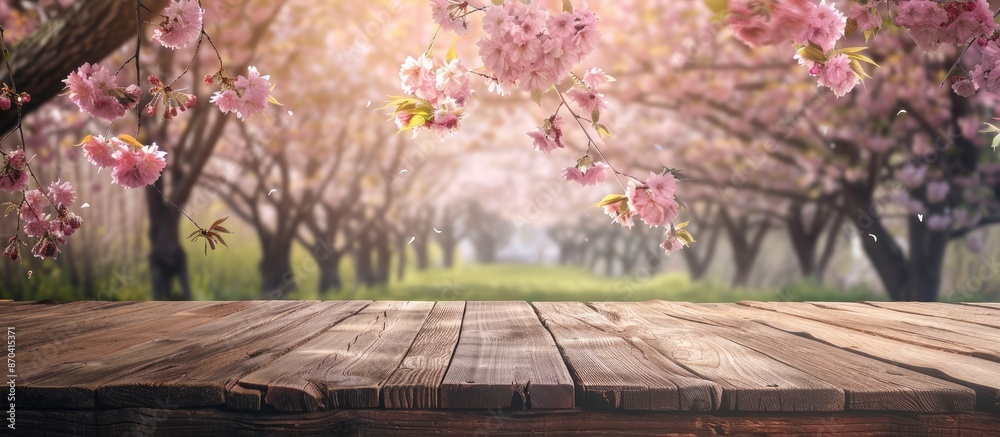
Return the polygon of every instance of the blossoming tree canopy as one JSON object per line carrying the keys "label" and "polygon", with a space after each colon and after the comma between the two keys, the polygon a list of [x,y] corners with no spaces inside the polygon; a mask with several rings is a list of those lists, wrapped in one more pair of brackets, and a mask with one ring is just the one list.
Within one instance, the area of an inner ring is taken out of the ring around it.
{"label": "blossoming tree canopy", "polygon": [[[144,144],[139,141],[142,115],[154,116],[159,112],[164,120],[170,120],[198,104],[195,96],[173,88],[175,82],[186,75],[193,62],[184,62],[183,73],[168,82],[155,75],[148,76],[150,101],[144,108],[136,107],[144,94],[139,82],[142,38],[139,34],[133,55],[114,71],[101,64],[85,63],[70,73],[63,82],[66,87],[65,95],[83,112],[97,119],[110,122],[103,135],[89,135],[78,145],[87,161],[101,169],[109,169],[111,182],[127,188],[139,188],[151,185],[159,179],[166,165],[167,152],[156,144]],[[20,233],[35,239],[31,254],[40,258],[54,258],[60,251],[59,246],[82,225],[82,219],[70,210],[76,198],[76,192],[69,181],[52,182],[45,191],[30,168],[31,152],[25,149],[24,133],[21,124],[21,106],[30,101],[30,94],[16,90],[16,77],[11,72],[10,83],[0,90],[0,110],[9,110],[14,103],[18,109],[17,130],[20,134],[21,145],[10,152],[1,151],[3,159],[0,169],[0,190],[21,194],[20,202],[7,204],[8,213],[16,211],[18,232],[7,240],[4,256],[13,260],[18,259],[21,245],[28,245],[20,237]],[[136,0],[136,9],[150,12],[161,19],[153,29],[152,40],[167,49],[192,51],[192,61],[207,40],[219,62],[219,70],[203,78],[206,84],[220,87],[209,100],[224,113],[234,112],[242,120],[264,111],[269,103],[279,104],[270,94],[273,86],[268,75],[261,74],[255,66],[249,66],[247,73],[233,76],[224,68],[222,55],[204,30],[205,12],[199,0],[170,0],[162,11],[155,11]],[[136,128],[133,136],[125,133],[109,136],[117,120],[125,118],[135,108]],[[194,233],[214,248],[216,240],[225,245],[214,225],[206,231],[191,220],[199,230]],[[134,60],[135,76],[123,84],[120,74]],[[30,189],[31,181],[39,187]],[[7,72],[14,71],[7,65]]]}
{"label": "blossoming tree canopy", "polygon": [[[990,75],[999,62],[997,39],[999,35],[995,21],[995,16],[986,0],[853,0],[846,15],[834,3],[821,0],[818,4],[808,0],[733,0],[729,2],[708,0],[708,4],[720,12],[728,11],[727,22],[737,38],[752,47],[790,43],[795,50],[795,57],[822,86],[830,88],[839,98],[849,92],[867,76],[863,63],[876,64],[871,59],[861,54],[865,47],[837,47],[839,41],[858,31],[863,32],[866,41],[872,40],[885,28],[903,28],[923,51],[934,52],[944,45],[966,45],[965,49],[946,79],[957,94],[967,98],[982,88],[991,93],[1000,92],[999,75]],[[972,45],[982,50],[982,59],[972,68],[962,67],[962,59]]]}
{"label": "blossoming tree canopy", "polygon": [[[392,97],[387,106],[401,132],[412,130],[415,136],[423,130],[429,130],[440,137],[459,129],[473,92],[471,83],[474,75],[484,80],[487,91],[502,96],[515,91],[530,93],[533,100],[540,105],[545,94],[551,92],[558,97],[558,103],[551,115],[543,119],[538,130],[527,133],[535,149],[548,155],[563,149],[576,149],[583,154],[562,170],[562,178],[586,186],[603,184],[612,174],[625,193],[608,195],[594,206],[603,207],[614,222],[626,227],[632,227],[635,215],[649,226],[667,228],[667,236],[662,246],[667,253],[672,253],[695,241],[681,224],[674,224],[681,206],[675,194],[678,172],[667,167],[645,179],[637,178],[615,169],[602,153],[603,140],[611,137],[611,131],[600,121],[610,107],[602,90],[605,84],[616,81],[599,67],[584,68],[585,61],[601,41],[598,15],[585,7],[577,9],[570,0],[563,0],[561,12],[548,11],[539,1],[521,0],[497,0],[484,4],[461,0],[431,0],[430,6],[439,30],[452,31],[459,35],[467,35],[475,15],[481,15],[482,36],[475,41],[481,66],[470,68],[459,59],[454,47],[442,58],[434,55],[434,38],[423,55],[406,57],[399,73],[403,95]],[[567,144],[563,134],[568,124],[580,129],[587,141],[585,145]]]}

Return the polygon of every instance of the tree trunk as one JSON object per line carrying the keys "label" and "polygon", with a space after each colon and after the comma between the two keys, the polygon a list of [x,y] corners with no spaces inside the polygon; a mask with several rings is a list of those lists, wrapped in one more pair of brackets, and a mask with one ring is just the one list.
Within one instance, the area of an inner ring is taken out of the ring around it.
{"label": "tree trunk", "polygon": [[426,237],[422,239],[418,238],[412,245],[416,261],[416,268],[420,271],[425,271],[430,267],[429,244]]}
{"label": "tree trunk", "polygon": [[[191,300],[191,294],[186,255],[181,245],[180,226],[180,214],[178,210],[167,204],[155,187],[146,187],[147,208],[150,225],[148,234],[151,245],[149,255],[150,272],[152,281],[153,300],[165,300],[171,297],[171,292],[174,281],[178,282],[184,300]],[[155,183],[160,185],[162,180]]]}
{"label": "tree trunk", "polygon": [[361,229],[356,243],[354,252],[356,276],[356,284],[361,285],[370,286],[374,285],[374,274],[372,262],[372,257],[373,251],[371,234],[368,229]]}
{"label": "tree trunk", "polygon": [[319,277],[318,292],[320,297],[323,298],[327,296],[328,292],[341,290],[343,287],[342,279],[339,270],[342,256],[339,252],[328,256],[325,259],[316,261],[319,267]]}
{"label": "tree trunk", "polygon": [[[28,92],[31,96],[31,101],[23,107],[25,114],[30,113],[55,96],[64,89],[63,79],[85,62],[96,63],[102,60],[136,35],[136,2],[120,0],[89,0],[75,2],[58,16],[46,22],[12,48],[10,62],[15,74],[18,91]],[[0,131],[8,133],[17,123],[17,111],[0,111]],[[168,4],[168,0],[146,0],[144,5],[158,12]],[[142,11],[143,22],[157,23],[161,20],[148,11]],[[0,63],[0,77],[5,84],[10,84],[6,67]]]}
{"label": "tree trunk", "polygon": [[388,284],[391,274],[392,249],[392,245],[388,228],[384,223],[374,228],[375,235],[375,242],[376,268],[375,274],[374,283],[380,285]]}
{"label": "tree trunk", "polygon": [[262,242],[263,256],[259,265],[259,269],[263,296],[269,299],[284,299],[287,294],[296,290],[297,286],[294,272],[291,266],[291,259],[292,239],[283,237],[278,234],[270,237],[261,236]]}

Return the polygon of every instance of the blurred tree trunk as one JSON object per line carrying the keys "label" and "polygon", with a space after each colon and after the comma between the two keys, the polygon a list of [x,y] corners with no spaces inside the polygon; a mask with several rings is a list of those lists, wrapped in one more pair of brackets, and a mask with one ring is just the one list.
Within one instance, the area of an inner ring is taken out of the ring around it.
{"label": "blurred tree trunk", "polygon": [[355,280],[357,285],[373,286],[374,282],[374,278],[372,262],[372,251],[373,253],[371,232],[366,228],[359,229],[359,234],[354,247],[354,253],[356,276]]}
{"label": "blurred tree trunk", "polygon": [[391,230],[383,217],[379,218],[374,227],[375,238],[374,239],[376,265],[375,276],[375,284],[380,285],[388,284],[391,274],[391,265],[393,252],[391,234]]}
{"label": "blurred tree trunk", "polygon": [[[799,201],[794,201],[789,209],[789,214],[785,221],[791,244],[800,268],[803,277],[813,278],[822,284],[824,274],[837,242],[836,238],[843,220],[843,216],[839,211],[835,211],[832,205],[826,202],[819,202],[812,205],[813,209],[811,220],[806,220],[806,210],[808,206]],[[824,245],[819,245],[822,239]]]}
{"label": "blurred tree trunk", "polygon": [[291,253],[293,238],[279,234],[271,234],[270,236],[261,238],[263,256],[259,264],[259,270],[261,277],[262,292],[267,299],[281,299],[297,289],[294,273],[291,264]]}
{"label": "blurred tree trunk", "polygon": [[[69,8],[42,25],[12,48],[10,61],[19,90],[31,94],[31,101],[23,107],[25,114],[30,113],[55,96],[64,88],[63,79],[85,62],[97,63],[136,36],[136,6],[134,2],[121,0],[89,0],[74,2]],[[17,123],[17,111],[0,111],[0,131],[9,132]],[[159,11],[167,5],[170,0],[145,0],[144,5],[153,10]],[[141,17],[145,23],[159,23],[159,19],[151,13],[144,10]],[[6,85],[10,80],[5,66],[0,65],[0,77]]]}
{"label": "blurred tree trunk", "polygon": [[338,291],[343,288],[343,284],[340,272],[340,266],[342,258],[342,253],[332,254],[321,261],[317,261],[320,270],[319,277],[318,292],[321,298],[325,297],[331,290]]}
{"label": "blurred tree trunk", "polygon": [[183,299],[190,300],[191,294],[186,254],[180,244],[181,239],[180,230],[180,212],[175,208],[167,203],[156,189],[164,184],[161,178],[152,186],[146,188],[147,193],[146,198],[150,224],[148,233],[151,244],[149,256],[150,271],[152,282],[152,300],[165,300],[170,298],[173,283],[176,278],[181,290]]}
{"label": "blurred tree trunk", "polygon": [[732,286],[746,286],[749,282],[753,266],[760,252],[764,238],[771,225],[770,220],[764,216],[758,224],[752,224],[749,217],[743,216],[738,221],[731,217],[726,207],[721,207],[720,212],[721,222],[727,233],[733,250],[735,272],[732,282]]}

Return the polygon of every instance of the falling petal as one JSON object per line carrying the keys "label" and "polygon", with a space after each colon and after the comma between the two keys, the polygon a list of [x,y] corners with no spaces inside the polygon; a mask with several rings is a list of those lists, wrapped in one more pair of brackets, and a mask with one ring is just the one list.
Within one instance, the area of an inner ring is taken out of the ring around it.
{"label": "falling petal", "polygon": [[662,146],[658,143],[653,146],[658,150],[664,150]]}
{"label": "falling petal", "polygon": [[409,245],[415,241],[416,237],[414,236],[412,236],[410,240],[409,240],[407,244]]}
{"label": "falling petal", "polygon": [[287,112],[290,117],[294,115],[293,111],[290,110]]}
{"label": "falling petal", "polygon": [[873,234],[869,234],[869,236],[871,236],[873,238],[874,242],[877,242],[877,237]]}
{"label": "falling petal", "polygon": [[825,126],[821,126],[821,128],[823,135],[827,135],[828,131],[829,131],[829,127],[824,125]]}
{"label": "falling petal", "polygon": [[27,278],[30,279],[31,279],[32,275],[33,275],[33,271],[32,270],[28,270],[30,271],[27,271]]}
{"label": "falling petal", "polygon": [[918,218],[921,223],[923,220],[923,214],[918,214]]}
{"label": "falling petal", "polygon": [[404,169],[399,172],[400,175],[409,171],[406,169]]}
{"label": "falling petal", "polygon": [[88,203],[84,203],[81,205],[81,209],[90,207],[90,204]]}
{"label": "falling petal", "polygon": [[908,112],[904,109],[897,112],[897,116],[903,114],[907,113]]}
{"label": "falling petal", "polygon": [[371,106],[371,102],[370,99],[367,103],[366,108],[367,108]]}
{"label": "falling petal", "polygon": [[267,194],[267,196],[269,196],[273,193],[277,191],[276,189],[274,189],[270,190]]}
{"label": "falling petal", "polygon": [[434,232],[439,234],[443,232],[437,229],[438,228],[433,228]]}

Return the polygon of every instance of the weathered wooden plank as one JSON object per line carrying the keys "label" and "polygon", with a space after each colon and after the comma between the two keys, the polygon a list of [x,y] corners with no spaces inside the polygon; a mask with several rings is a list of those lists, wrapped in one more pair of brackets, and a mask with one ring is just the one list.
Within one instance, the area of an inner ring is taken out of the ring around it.
{"label": "weathered wooden plank", "polygon": [[932,302],[872,302],[863,302],[868,305],[895,311],[962,321],[995,328],[1000,328],[1000,313],[994,310],[968,305],[957,305],[952,303]]}
{"label": "weathered wooden plank", "polygon": [[0,306],[3,311],[0,315],[4,319],[4,323],[14,326],[34,320],[65,315],[77,315],[81,317],[90,317],[98,310],[132,305],[136,302],[84,301],[58,303],[47,301],[37,301],[29,304],[13,306]]}
{"label": "weathered wooden plank", "polygon": [[430,302],[377,302],[270,363],[243,377],[239,381],[242,386],[265,391],[264,402],[280,411],[315,411],[323,409],[378,407],[380,387],[398,367],[434,305]]}
{"label": "weathered wooden plank", "polygon": [[459,338],[465,309],[465,302],[437,302],[400,365],[387,380],[381,390],[383,408],[436,408],[440,406],[439,392],[441,383],[450,363]]}
{"label": "weathered wooden plank", "polygon": [[898,413],[801,413],[793,415],[751,415],[729,416],[659,412],[526,410],[517,412],[494,410],[463,411],[358,409],[291,414],[260,414],[209,409],[179,410],[130,408],[107,410],[22,410],[18,412],[18,430],[26,434],[66,435],[237,436],[274,435],[413,436],[566,436],[765,436],[774,437],[827,436],[995,436],[1000,426],[1000,416],[982,413],[926,414]]}
{"label": "weathered wooden plank", "polygon": [[[868,320],[875,319],[894,322],[888,325],[893,326],[897,323],[904,324],[908,327],[914,326],[948,334],[942,340],[949,341],[956,336],[965,337],[965,341],[972,347],[983,347],[1000,355],[1000,329],[969,322],[968,320],[954,319],[946,317],[915,314],[891,310],[861,303],[827,302],[809,302],[817,307],[841,311],[847,311],[865,316]],[[956,305],[942,304],[948,307],[960,307]],[[993,320],[1000,322],[1000,316]]]}
{"label": "weathered wooden plank", "polygon": [[809,338],[934,377],[943,379],[969,387],[976,391],[976,409],[982,411],[1000,411],[1000,368],[1000,364],[990,361],[915,345],[909,343],[876,336],[807,319],[756,308],[734,305],[704,304],[713,311],[723,312],[770,326],[794,334]]}
{"label": "weathered wooden plank", "polygon": [[[982,327],[980,335],[969,337],[969,330],[956,325],[960,322],[932,321],[914,322],[919,316],[898,313],[896,318],[864,314],[854,309],[834,309],[835,303],[822,308],[811,303],[769,302],[760,302],[744,301],[741,305],[774,311],[799,317],[807,318],[827,324],[936,349],[1000,362],[1000,352],[997,348],[1000,337],[989,332],[990,328]],[[875,311],[877,310],[864,304],[855,304],[861,307]],[[902,322],[903,318],[909,322]]]}
{"label": "weathered wooden plank", "polygon": [[[104,356],[91,356],[59,364],[28,366],[33,373],[25,378],[18,394],[27,407],[59,407],[92,408],[96,406],[96,392],[101,385],[113,383],[130,374],[164,362],[182,364],[186,352],[210,350],[217,351],[228,346],[233,339],[240,339],[247,336],[247,332],[308,306],[308,302],[277,301],[272,303],[260,303],[252,305],[242,311],[224,316],[193,328],[159,337]],[[224,397],[216,391],[217,387],[202,387],[187,394],[169,400],[170,405],[183,401],[195,404],[205,403],[217,398],[221,399],[218,403],[224,403]],[[168,401],[162,399],[138,399],[154,406]],[[98,342],[114,342],[122,339],[107,338]],[[137,332],[129,335],[143,335]]]}
{"label": "weathered wooden plank", "polygon": [[959,304],[961,305],[976,306],[989,309],[1000,310],[1000,303],[988,302],[960,302]]}
{"label": "weathered wooden plank", "polygon": [[576,400],[577,407],[590,408],[669,411],[674,410],[707,411],[719,406],[723,390],[717,384],[700,378],[666,358],[642,340],[626,334],[623,330],[583,303],[552,303],[533,303],[544,325],[552,334],[574,378],[577,393]]}
{"label": "weathered wooden plank", "polygon": [[[33,332],[35,337],[43,337],[43,342],[35,341],[21,350],[22,359],[31,364],[20,375],[31,382],[45,373],[49,367],[84,362],[111,355],[116,352],[172,334],[211,322],[216,318],[231,314],[245,308],[248,304],[242,302],[216,303],[201,303],[185,302],[172,304],[164,308],[155,303],[143,303],[139,305],[148,305],[156,312],[136,311],[111,318],[118,319],[123,323],[115,323],[100,331],[94,332],[83,327],[89,324],[100,322],[83,320],[77,325],[64,325],[63,329],[71,329],[78,326],[86,333],[79,335],[46,335],[50,331]],[[27,334],[19,337],[30,339],[33,335]]]}
{"label": "weathered wooden plank", "polygon": [[869,358],[832,346],[782,331],[695,304],[656,301],[649,303],[650,307],[671,316],[716,327],[733,328],[722,331],[721,335],[735,342],[753,349],[843,389],[846,394],[847,409],[860,410],[938,412],[972,411],[975,405],[975,392],[969,388]]}
{"label": "weathered wooden plank", "polygon": [[232,386],[226,393],[226,408],[236,410],[248,410],[253,411],[260,410],[261,406],[261,401],[262,395],[260,390],[252,389],[243,387],[237,384]]}
{"label": "weathered wooden plank", "polygon": [[615,324],[626,330],[628,334],[638,337],[658,350],[663,354],[701,377],[718,383],[723,388],[721,409],[740,411],[839,411],[845,408],[845,392],[833,384],[818,380],[809,374],[731,340],[718,330],[706,325],[693,323],[665,315],[637,303],[591,303],[592,307],[604,314]]}
{"label": "weathered wooden plank", "polygon": [[167,315],[176,314],[221,304],[217,302],[137,302],[133,305],[121,306],[96,310],[83,315],[74,313],[28,320],[19,326],[20,331],[28,333],[19,339],[19,344],[23,349],[36,348],[62,351],[67,345],[76,346],[78,342],[74,339],[94,334],[102,334],[112,330],[119,330],[125,326],[160,318]]}
{"label": "weathered wooden plank", "polygon": [[[171,360],[152,363],[99,387],[97,391],[98,400],[101,405],[118,407],[129,406],[149,406],[149,399],[166,399],[183,406],[220,405],[226,403],[228,390],[237,384],[240,378],[270,364],[322,334],[331,327],[366,307],[370,302],[344,301],[310,302],[286,315],[277,317],[270,322],[218,342],[203,345],[195,349],[184,349],[165,354],[159,350],[160,356],[172,356]],[[193,342],[197,340],[186,335],[181,341]],[[281,367],[287,373],[293,372],[295,368]]]}
{"label": "weathered wooden plank", "polygon": [[574,404],[574,387],[572,379],[550,334],[544,328],[531,307],[526,302],[468,302],[466,308],[460,339],[452,360],[441,386],[441,407],[449,408],[572,408]]}

